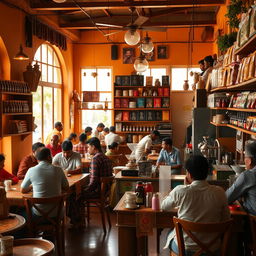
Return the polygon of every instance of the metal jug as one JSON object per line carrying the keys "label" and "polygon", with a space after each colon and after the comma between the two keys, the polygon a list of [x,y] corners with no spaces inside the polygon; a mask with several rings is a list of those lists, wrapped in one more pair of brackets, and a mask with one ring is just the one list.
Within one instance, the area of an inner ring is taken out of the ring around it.
{"label": "metal jug", "polygon": [[232,152],[226,152],[223,157],[223,163],[226,164],[230,165],[233,164],[233,156]]}

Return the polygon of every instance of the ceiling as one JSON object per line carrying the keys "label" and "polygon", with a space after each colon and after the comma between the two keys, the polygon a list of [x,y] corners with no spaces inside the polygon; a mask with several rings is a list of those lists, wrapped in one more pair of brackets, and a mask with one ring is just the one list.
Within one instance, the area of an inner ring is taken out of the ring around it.
{"label": "ceiling", "polygon": [[124,26],[131,23],[131,7],[134,7],[133,18],[135,20],[140,16],[146,17],[142,23],[143,27],[164,27],[164,28],[184,26],[210,26],[216,24],[216,14],[220,5],[225,5],[225,0],[169,0],[165,1],[161,0],[122,0],[67,0],[63,3],[56,3],[51,0],[30,0],[29,4],[34,13],[40,16],[45,16],[58,15],[58,26],[66,30],[84,30],[107,29],[111,28],[100,25],[95,25],[95,23],[101,23],[113,25]]}

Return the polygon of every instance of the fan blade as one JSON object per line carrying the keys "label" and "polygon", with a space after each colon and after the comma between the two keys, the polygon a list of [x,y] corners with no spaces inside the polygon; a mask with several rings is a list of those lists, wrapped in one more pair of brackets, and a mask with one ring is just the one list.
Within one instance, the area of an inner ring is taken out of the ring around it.
{"label": "fan blade", "polygon": [[109,24],[99,23],[94,23],[98,26],[103,26],[108,27],[119,28],[123,28],[123,26]]}
{"label": "fan blade", "polygon": [[149,31],[155,31],[162,32],[166,32],[167,29],[163,27],[141,27],[138,29]]}
{"label": "fan blade", "polygon": [[138,16],[138,17],[134,22],[132,25],[140,26],[144,24],[149,18],[149,17],[142,16]]}
{"label": "fan blade", "polygon": [[115,31],[117,32],[107,33],[109,34],[104,34],[104,36],[108,36],[122,32],[123,31]]}

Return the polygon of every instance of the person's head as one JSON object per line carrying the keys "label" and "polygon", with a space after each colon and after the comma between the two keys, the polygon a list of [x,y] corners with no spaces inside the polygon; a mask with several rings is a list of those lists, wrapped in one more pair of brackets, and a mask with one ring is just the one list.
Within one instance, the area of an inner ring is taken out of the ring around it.
{"label": "person's head", "polygon": [[89,136],[92,134],[92,127],[87,126],[85,129],[85,133],[88,137]]}
{"label": "person's head", "polygon": [[205,69],[206,69],[213,66],[214,61],[211,55],[207,56],[204,58],[204,65]]}
{"label": "person's head", "polygon": [[108,145],[109,150],[112,152],[113,152],[117,153],[119,148],[118,149],[119,144],[116,142],[114,142],[110,145]]}
{"label": "person's head", "polygon": [[44,161],[51,162],[52,160],[51,152],[49,148],[42,148],[42,149],[36,152],[36,156],[35,156],[38,161],[41,162],[39,161]]}
{"label": "person's head", "polygon": [[245,155],[244,159],[246,168],[248,170],[253,168],[256,164],[256,141],[252,141],[254,142],[249,142],[245,144]]}
{"label": "person's head", "polygon": [[79,140],[82,144],[86,144],[87,136],[85,133],[81,133],[79,136]]}
{"label": "person's head", "polygon": [[205,180],[207,177],[209,169],[209,165],[207,159],[204,157],[200,155],[193,155],[189,157],[185,164],[185,167],[188,173],[188,178],[190,181],[197,180]]}
{"label": "person's head", "polygon": [[199,67],[201,70],[201,71],[205,71],[204,63],[204,59],[200,59],[202,60],[198,61]]}
{"label": "person's head", "polygon": [[157,140],[160,136],[160,135],[159,131],[155,130],[154,129],[151,133],[151,136],[152,140]]}
{"label": "person's head", "polygon": [[63,155],[65,158],[69,158],[72,154],[73,145],[71,141],[69,140],[65,140],[62,144],[62,151]]}
{"label": "person's head", "polygon": [[115,126],[110,126],[109,131],[113,133],[115,133],[116,129],[115,130]]}
{"label": "person's head", "polygon": [[92,155],[93,155],[99,152],[102,152],[100,141],[97,137],[93,137],[87,141],[88,147],[88,153]]}
{"label": "person's head", "polygon": [[53,134],[51,138],[50,144],[53,146],[57,146],[59,143],[59,136],[57,134]]}
{"label": "person's head", "polygon": [[5,158],[4,154],[0,154],[0,169],[4,168]]}
{"label": "person's head", "polygon": [[102,132],[105,126],[103,123],[99,123],[97,126],[97,128],[98,132]]}
{"label": "person's head", "polygon": [[63,124],[62,123],[58,121],[58,122],[55,123],[54,126],[57,130],[61,132],[63,129]]}
{"label": "person's head", "polygon": [[77,139],[77,134],[75,133],[71,133],[67,139],[71,141],[72,143],[76,143]]}
{"label": "person's head", "polygon": [[32,153],[35,157],[36,152],[41,148],[45,147],[45,145],[44,144],[40,142],[37,142],[33,144],[32,147]]}
{"label": "person's head", "polygon": [[103,130],[104,137],[105,136],[108,134],[109,134],[110,130],[108,127],[107,127],[106,126]]}
{"label": "person's head", "polygon": [[132,54],[131,50],[126,50],[125,55],[127,56],[131,56]]}
{"label": "person's head", "polygon": [[172,139],[169,137],[165,137],[167,138],[163,138],[162,143],[162,148],[167,151],[168,151],[168,152],[172,150]]}

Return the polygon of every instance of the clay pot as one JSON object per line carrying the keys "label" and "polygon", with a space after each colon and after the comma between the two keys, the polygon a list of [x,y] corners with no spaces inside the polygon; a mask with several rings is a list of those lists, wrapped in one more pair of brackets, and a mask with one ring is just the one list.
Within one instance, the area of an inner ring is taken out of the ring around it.
{"label": "clay pot", "polygon": [[184,80],[183,88],[184,90],[188,90],[189,88],[188,80]]}

